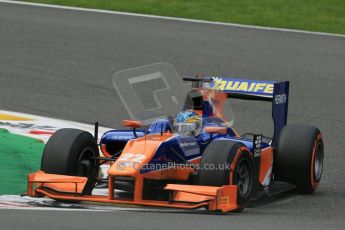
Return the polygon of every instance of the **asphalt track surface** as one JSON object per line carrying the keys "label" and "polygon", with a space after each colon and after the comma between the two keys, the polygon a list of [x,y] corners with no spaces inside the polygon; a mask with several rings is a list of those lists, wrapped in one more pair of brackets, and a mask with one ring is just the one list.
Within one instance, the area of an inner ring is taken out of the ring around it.
{"label": "asphalt track surface", "polygon": [[[91,123],[98,119],[103,126],[118,127],[119,121],[127,116],[124,107],[112,87],[111,77],[114,72],[124,69],[162,61],[173,63],[182,75],[192,75],[198,73],[259,79],[291,80],[290,95],[289,122],[305,122],[319,127],[323,133],[326,153],[323,178],[319,188],[314,195],[308,196],[289,194],[273,201],[246,210],[240,214],[214,215],[151,211],[121,211],[103,212],[4,210],[0,210],[1,229],[61,229],[65,228],[86,229],[98,228],[149,229],[208,229],[212,228],[219,229],[342,229],[345,223],[345,188],[344,177],[345,153],[343,145],[345,126],[345,38],[337,37],[242,28],[227,26],[202,24],[187,22],[56,9],[28,6],[12,5],[0,3],[0,108],[15,111]],[[269,105],[242,103],[234,104],[236,115],[235,127],[241,132],[253,130],[261,130],[267,134],[271,127]],[[250,129],[245,122],[250,120]],[[143,93],[148,89],[142,88]]]}

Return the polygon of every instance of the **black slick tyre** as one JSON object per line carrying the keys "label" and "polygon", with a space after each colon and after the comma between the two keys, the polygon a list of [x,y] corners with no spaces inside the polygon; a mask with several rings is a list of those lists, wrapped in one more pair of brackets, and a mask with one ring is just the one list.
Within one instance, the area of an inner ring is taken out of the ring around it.
{"label": "black slick tyre", "polygon": [[198,174],[198,184],[212,186],[235,185],[238,187],[237,202],[240,207],[237,211],[242,210],[248,203],[251,197],[254,183],[254,165],[252,156],[246,147],[242,143],[226,140],[216,140],[209,144],[203,153]]}
{"label": "black slick tyre", "polygon": [[286,125],[282,130],[279,141],[274,166],[274,179],[277,180],[291,183],[295,185],[301,193],[306,193],[306,194],[314,192],[318,186],[322,176],[324,153],[324,147],[321,132],[314,126],[294,124],[296,125]]}
{"label": "black slick tyre", "polygon": [[61,129],[54,133],[47,143],[44,150],[41,162],[41,170],[46,173],[75,176],[83,176],[88,178],[88,181],[82,193],[84,195],[90,195],[97,179],[99,167],[98,161],[92,157],[99,157],[99,152],[96,141],[95,141],[93,136],[88,132],[76,129],[64,128],[66,129]]}

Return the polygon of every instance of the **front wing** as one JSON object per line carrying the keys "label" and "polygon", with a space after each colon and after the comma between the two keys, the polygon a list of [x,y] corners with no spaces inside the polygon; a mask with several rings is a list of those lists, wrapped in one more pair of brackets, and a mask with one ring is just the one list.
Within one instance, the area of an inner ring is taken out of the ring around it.
{"label": "front wing", "polygon": [[[69,176],[53,174],[49,174],[39,171],[28,175],[28,182],[27,195],[34,197],[45,196],[49,197],[53,199],[62,200],[83,201],[120,204],[128,204],[149,206],[175,208],[190,209],[195,209],[204,207],[211,211],[216,211],[229,212],[237,209],[240,207],[237,203],[237,186],[233,185],[228,185],[220,187],[176,184],[169,184],[164,187],[164,190],[170,191],[169,199],[165,201],[155,200],[143,200],[141,195],[136,195],[131,199],[117,198],[119,197],[114,196],[114,188],[113,186],[109,186],[108,195],[83,195],[82,192],[87,182],[87,178],[83,177]],[[113,181],[109,181],[108,185],[113,185]],[[135,195],[137,193],[143,191],[135,191]],[[136,181],[136,183],[140,183],[140,181]]]}

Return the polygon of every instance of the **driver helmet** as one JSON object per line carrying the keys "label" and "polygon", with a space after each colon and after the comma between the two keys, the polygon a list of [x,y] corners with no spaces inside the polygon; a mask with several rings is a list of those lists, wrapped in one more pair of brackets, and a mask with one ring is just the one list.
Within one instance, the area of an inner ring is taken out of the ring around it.
{"label": "driver helmet", "polygon": [[174,123],[173,128],[175,132],[187,135],[198,135],[201,133],[202,125],[201,126],[202,119],[200,115],[193,111],[183,111],[176,116]]}

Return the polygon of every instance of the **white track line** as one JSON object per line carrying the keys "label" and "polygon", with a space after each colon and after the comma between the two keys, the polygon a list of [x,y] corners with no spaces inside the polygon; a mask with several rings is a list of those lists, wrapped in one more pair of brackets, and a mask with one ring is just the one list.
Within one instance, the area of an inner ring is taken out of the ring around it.
{"label": "white track line", "polygon": [[287,32],[307,34],[314,35],[337,37],[345,38],[345,35],[341,34],[337,34],[322,32],[304,31],[306,30],[289,29],[269,27],[259,26],[247,25],[234,23],[216,22],[201,20],[181,18],[162,16],[134,13],[114,11],[106,10],[94,9],[78,7],[63,6],[51,4],[47,4],[35,3],[25,2],[6,0],[0,0],[0,3],[5,3],[21,5],[27,5],[32,6],[52,8],[70,10],[89,12],[101,13],[119,15],[129,16],[142,17],[158,19],[167,20],[181,21],[185,22],[198,23],[215,25],[219,25],[233,27],[238,27],[242,28],[253,29],[273,31]]}
{"label": "white track line", "polygon": [[30,207],[26,204],[21,203],[9,202],[1,202],[0,200],[0,207]]}
{"label": "white track line", "polygon": [[17,210],[28,211],[26,210],[35,211],[69,211],[86,212],[109,212],[109,210],[90,209],[82,209],[68,208],[64,208],[46,207],[1,207],[0,205],[0,210]]}
{"label": "white track line", "polygon": [[47,198],[36,198],[24,196],[24,197],[17,195],[0,195],[0,210],[12,209],[19,210],[31,210],[62,211],[93,211],[116,212],[120,211],[125,212],[166,212],[170,213],[173,212],[177,213],[186,212],[203,212],[203,209],[187,210],[172,208],[146,207],[135,205],[126,205],[105,203],[87,202],[83,202],[75,205],[73,204],[68,204],[61,202],[56,203],[53,199]]}

